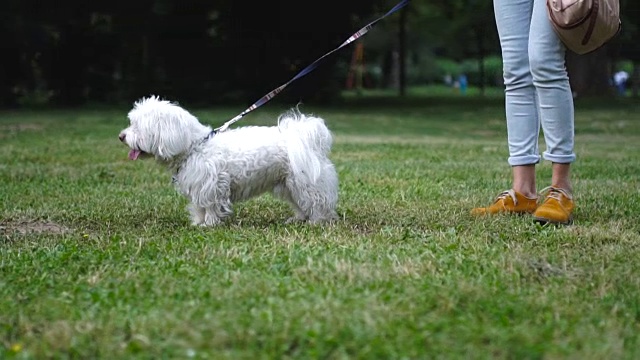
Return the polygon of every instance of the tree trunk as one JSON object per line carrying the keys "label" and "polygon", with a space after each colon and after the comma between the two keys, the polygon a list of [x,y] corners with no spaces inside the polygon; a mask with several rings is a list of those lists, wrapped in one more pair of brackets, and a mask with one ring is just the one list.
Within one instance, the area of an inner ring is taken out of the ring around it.
{"label": "tree trunk", "polygon": [[407,7],[401,10],[399,20],[399,74],[399,95],[404,96],[406,92],[406,39]]}
{"label": "tree trunk", "polygon": [[584,55],[578,55],[571,52],[567,52],[567,68],[569,75],[571,87],[574,95],[582,97],[599,96],[614,96],[614,92],[610,82],[612,77],[610,61],[606,48],[603,47],[591,53]]}
{"label": "tree trunk", "polygon": [[485,68],[485,64],[484,60],[486,55],[486,51],[484,41],[484,35],[480,28],[476,28],[476,40],[478,48],[478,55],[479,77],[479,84],[481,96],[485,96],[485,79],[486,75]]}
{"label": "tree trunk", "polygon": [[399,50],[395,49],[391,51],[390,62],[390,69],[388,79],[388,87],[395,89],[401,89],[400,73],[401,75],[400,64],[401,64]]}
{"label": "tree trunk", "polygon": [[632,96],[636,99],[639,95],[640,91],[640,61],[634,61],[633,64],[633,73],[631,78],[632,80]]}

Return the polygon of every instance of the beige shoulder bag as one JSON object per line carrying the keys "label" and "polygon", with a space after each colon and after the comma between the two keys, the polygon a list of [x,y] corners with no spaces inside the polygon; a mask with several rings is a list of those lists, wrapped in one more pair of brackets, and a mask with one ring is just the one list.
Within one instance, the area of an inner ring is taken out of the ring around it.
{"label": "beige shoulder bag", "polygon": [[619,0],[547,0],[548,14],[554,29],[567,48],[578,54],[584,54],[596,50],[614,37],[620,31],[621,25]]}

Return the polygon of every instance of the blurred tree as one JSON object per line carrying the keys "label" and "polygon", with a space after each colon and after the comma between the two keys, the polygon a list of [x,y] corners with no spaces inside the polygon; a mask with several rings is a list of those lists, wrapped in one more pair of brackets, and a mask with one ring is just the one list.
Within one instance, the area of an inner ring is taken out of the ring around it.
{"label": "blurred tree", "polygon": [[22,17],[18,15],[20,12],[21,3],[16,0],[7,0],[0,9],[0,42],[3,56],[0,56],[0,107],[16,106],[18,101],[17,90],[18,84],[27,80],[22,77],[20,69],[23,65],[20,55],[23,51],[19,39],[24,37],[26,31],[22,25],[23,21]]}
{"label": "blurred tree", "polygon": [[499,46],[492,3],[491,1],[473,0],[457,0],[453,1],[441,0],[433,0],[434,5],[440,9],[445,22],[440,29],[446,29],[446,31],[440,30],[442,41],[441,45],[449,56],[459,61],[475,57],[478,63],[479,73],[478,79],[471,79],[484,91],[485,84],[494,80],[486,78],[484,62],[488,54],[499,52]]}
{"label": "blurred tree", "polygon": [[[364,0],[353,0],[346,2],[303,2],[291,0],[284,0],[277,3],[267,2],[252,3],[249,12],[245,3],[233,2],[220,16],[221,27],[225,29],[226,43],[219,59],[219,64],[226,73],[232,73],[234,86],[247,90],[248,99],[254,100],[290,79],[298,72],[324,54],[342,43],[365,23],[374,9],[375,2]],[[296,101],[313,97],[326,99],[337,95],[342,79],[335,78],[333,66],[340,57],[348,58],[350,53],[345,49],[339,54],[326,58],[321,66],[302,79],[293,84],[280,97]]]}
{"label": "blurred tree", "polygon": [[610,84],[611,74],[611,59],[608,44],[601,48],[588,54],[580,55],[567,51],[566,59],[567,63],[567,69],[572,90],[575,96],[583,97],[602,96],[614,96],[614,91]]}
{"label": "blurred tree", "polygon": [[640,34],[640,1],[636,0],[621,0],[622,30],[620,34],[613,44],[616,52],[616,59],[627,59],[633,61],[633,72],[631,78],[632,92],[634,97],[640,96],[640,47],[638,41]]}
{"label": "blurred tree", "polygon": [[466,59],[476,59],[479,71],[477,77],[472,77],[470,81],[480,87],[483,93],[486,85],[492,83],[494,79],[490,79],[486,77],[484,62],[488,55],[499,53],[499,45],[491,1],[475,0],[432,0],[421,2],[417,1],[412,4],[414,15],[410,26],[421,43],[428,44],[428,51],[450,58],[460,62]]}
{"label": "blurred tree", "polygon": [[[636,0],[620,0],[622,24],[621,32],[609,43],[600,49],[585,55],[578,55],[568,52],[567,57],[567,64],[572,88],[578,96],[613,96],[615,93],[611,85],[612,77],[617,62],[622,59],[630,59],[636,64],[633,77],[640,79],[640,69],[638,65],[640,61],[640,50],[637,40],[639,35],[638,30],[640,23],[640,3]],[[635,94],[637,95],[637,81],[633,81]]]}
{"label": "blurred tree", "polygon": [[90,85],[87,75],[90,66],[97,56],[102,55],[97,47],[102,42],[94,38],[95,30],[91,21],[92,10],[89,2],[65,1],[51,7],[44,7],[38,2],[34,2],[34,12],[43,20],[39,23],[46,28],[49,41],[42,50],[40,66],[46,79],[47,87],[53,90],[53,101],[62,106],[78,105],[84,103],[87,97],[87,92]]}
{"label": "blurred tree", "polygon": [[[16,106],[51,102],[63,106],[82,104],[90,101],[107,102],[130,102],[141,96],[155,94],[193,103],[215,104],[236,101],[246,103],[251,102],[288,80],[303,68],[340,44],[355,31],[396,4],[397,0],[366,0],[307,2],[284,0],[277,2],[245,2],[229,0],[124,0],[96,1],[66,0],[51,5],[35,0],[5,0],[0,11],[0,40],[3,55],[0,59],[0,106]],[[380,82],[400,84],[405,78],[419,84],[444,76],[434,63],[436,58],[453,59],[467,67],[468,59],[476,59],[479,71],[469,75],[470,82],[481,86],[494,82],[494,78],[484,79],[485,57],[500,53],[491,2],[479,0],[413,0],[405,14],[396,14],[380,23],[364,39],[367,64],[382,64],[377,72]],[[346,48],[326,59],[316,70],[290,86],[278,99],[288,102],[313,99],[329,100],[337,96],[345,78],[352,49]],[[638,68],[638,22],[638,0],[623,0],[624,29],[615,46],[594,63],[579,58],[586,74],[594,74],[609,62],[609,57],[632,59]],[[588,75],[573,75],[575,81],[595,81]],[[606,71],[599,79],[607,79]],[[406,72],[401,65],[407,63]]]}
{"label": "blurred tree", "polygon": [[[213,103],[233,99],[245,101],[252,100],[286,81],[304,66],[338,45],[355,31],[360,19],[371,15],[375,1],[359,0],[345,2],[303,3],[291,0],[250,3],[229,0],[205,1],[149,0],[129,1],[121,0],[89,2],[78,0],[69,0],[46,6],[35,0],[6,0],[1,13],[0,37],[3,49],[0,90],[1,105],[15,105],[39,94],[60,105],[76,105],[90,100],[103,101],[127,100],[152,93],[167,96],[176,96],[189,101]],[[306,79],[295,84],[296,92],[288,90],[289,96],[297,100],[315,96],[328,96],[336,90],[331,88],[332,66],[337,57],[331,57]]]}
{"label": "blurred tree", "polygon": [[0,92],[2,96],[0,103],[6,106],[17,106],[26,94],[33,94],[31,98],[47,98],[49,94],[42,66],[43,58],[48,52],[52,44],[56,39],[56,34],[49,29],[46,16],[41,12],[33,1],[7,0],[3,5],[0,12],[0,37],[3,56],[0,57]]}

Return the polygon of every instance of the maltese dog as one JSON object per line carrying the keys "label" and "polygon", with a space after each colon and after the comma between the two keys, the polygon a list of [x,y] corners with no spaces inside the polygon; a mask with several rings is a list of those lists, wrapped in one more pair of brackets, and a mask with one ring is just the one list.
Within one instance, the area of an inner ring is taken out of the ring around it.
{"label": "maltese dog", "polygon": [[332,144],[332,135],[321,118],[302,114],[297,109],[288,111],[279,117],[277,126],[248,126],[217,132],[199,122],[196,117],[176,104],[152,96],[137,101],[128,115],[131,124],[119,134],[119,139],[131,148],[128,159],[134,160],[147,156],[152,156],[171,171],[176,189],[190,201],[189,209],[193,225],[212,226],[219,224],[233,212],[232,203],[243,201],[269,191],[292,206],[294,214],[288,221],[305,221],[316,223],[337,219],[336,206],[338,198],[338,178],[334,166],[328,157]]}

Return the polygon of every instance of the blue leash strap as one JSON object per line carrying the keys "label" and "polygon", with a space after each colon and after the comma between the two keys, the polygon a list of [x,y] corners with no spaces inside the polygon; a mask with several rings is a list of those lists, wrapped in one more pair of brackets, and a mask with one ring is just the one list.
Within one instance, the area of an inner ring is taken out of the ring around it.
{"label": "blue leash strap", "polygon": [[402,0],[385,14],[366,25],[350,37],[339,46],[319,58],[302,70],[291,79],[285,83],[265,95],[241,113],[214,130],[216,132],[221,132],[226,130],[229,126],[238,121],[248,113],[265,104],[284,90],[289,84],[314,70],[322,60],[337,51],[353,42],[367,33],[376,23],[395,12],[406,6],[409,2],[409,0]]}

